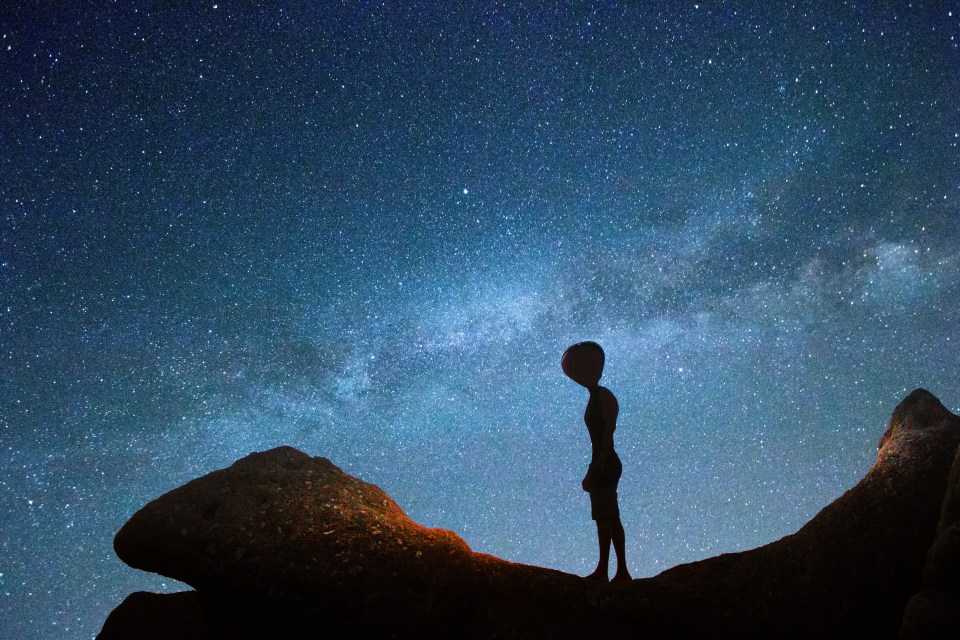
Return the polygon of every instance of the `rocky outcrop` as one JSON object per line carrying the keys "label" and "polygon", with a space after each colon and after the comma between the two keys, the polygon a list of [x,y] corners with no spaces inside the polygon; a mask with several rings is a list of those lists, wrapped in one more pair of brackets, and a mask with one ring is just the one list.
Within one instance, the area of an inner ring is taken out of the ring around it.
{"label": "rocky outcrop", "polygon": [[103,638],[136,638],[140,640],[205,640],[210,637],[207,632],[198,594],[192,590],[170,594],[160,594],[145,592],[136,592],[129,595],[108,617],[98,637]]}
{"label": "rocky outcrop", "polygon": [[379,488],[347,475],[329,461],[285,447],[254,454],[158,498],[136,513],[115,537],[116,552],[128,565],[187,582],[197,591],[165,596],[133,594],[111,615],[100,638],[146,637],[138,626],[170,623],[198,627],[196,638],[317,637],[334,632],[370,637],[557,638],[896,637],[906,602],[925,587],[931,596],[910,607],[916,621],[929,621],[956,592],[957,514],[960,510],[960,472],[955,464],[950,497],[943,499],[960,436],[960,421],[926,391],[916,390],[898,406],[881,441],[877,462],[861,482],[825,509],[797,533],[760,548],[676,567],[655,577],[619,586],[604,586],[561,572],[507,562],[472,550],[452,532],[418,526]]}
{"label": "rocky outcrop", "polygon": [[[450,531],[426,528],[412,521],[380,488],[347,475],[325,458],[313,458],[289,446],[247,456],[228,468],[206,475],[153,501],[136,513],[114,538],[118,557],[131,566],[180,580],[196,588],[205,619],[216,629],[232,629],[228,637],[268,637],[283,629],[283,635],[310,637],[320,620],[324,629],[373,637],[490,637],[531,637],[527,625],[548,617],[557,628],[592,629],[596,602],[579,597],[592,589],[579,578],[555,571],[511,563],[471,551],[463,540]],[[567,601],[570,607],[555,611],[557,602]]]}
{"label": "rocky outcrop", "polygon": [[324,458],[313,458],[288,446],[249,455],[228,468],[209,474],[167,494],[138,511],[116,536],[114,549],[128,565],[184,581],[202,593],[217,594],[222,600],[244,600],[306,614],[368,617],[371,606],[379,619],[397,617],[395,624],[416,624],[429,617],[450,618],[467,594],[464,588],[477,579],[472,553],[464,541],[450,531],[427,529],[415,523],[379,488],[349,476]]}
{"label": "rocky outcrop", "polygon": [[[958,450],[953,462],[934,540],[927,555],[922,577],[922,591],[911,598],[904,615],[901,640],[930,640],[942,638],[960,638],[960,450]],[[952,416],[939,412],[939,420],[948,421]]]}
{"label": "rocky outcrop", "polygon": [[825,508],[796,533],[758,549],[722,556],[670,569],[652,580],[670,583],[694,595],[688,605],[739,637],[896,637],[906,602],[919,588],[925,555],[934,537],[951,465],[960,440],[960,418],[948,412],[930,392],[917,389],[898,405],[880,442],[877,461],[861,482]]}

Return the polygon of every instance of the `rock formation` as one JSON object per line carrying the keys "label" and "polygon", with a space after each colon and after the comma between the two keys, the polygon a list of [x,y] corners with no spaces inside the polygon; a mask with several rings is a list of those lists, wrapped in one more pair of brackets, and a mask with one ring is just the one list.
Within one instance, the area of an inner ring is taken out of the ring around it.
{"label": "rock formation", "polygon": [[[937,638],[960,638],[960,450],[959,448],[953,462],[934,540],[928,552],[922,578],[922,591],[913,596],[907,606],[901,631],[901,640],[917,640]],[[944,415],[941,411],[939,420],[948,421],[950,414]]]}
{"label": "rock formation", "polygon": [[186,591],[172,594],[160,594],[145,592],[136,592],[127,596],[108,618],[97,638],[136,638],[140,640],[202,640],[219,635],[208,635],[197,592]]}
{"label": "rock formation", "polygon": [[560,638],[897,637],[906,603],[914,596],[903,626],[905,638],[929,637],[960,591],[960,463],[953,464],[960,438],[960,421],[927,392],[917,389],[898,406],[880,443],[877,462],[864,479],[794,534],[760,548],[675,567],[655,577],[609,587],[560,572],[513,563],[473,552],[455,533],[418,526],[381,489],[347,475],[329,461],[285,447],[251,455],[158,498],[136,513],[117,535],[114,549],[127,564],[186,582],[197,590],[174,595],[133,594],[110,615],[99,638],[152,638],[147,632],[166,631],[166,637],[204,638],[321,637],[334,632],[364,637]]}
{"label": "rock formation", "polygon": [[918,590],[926,553],[934,537],[950,469],[960,440],[960,420],[927,391],[917,389],[898,405],[880,442],[877,461],[862,481],[824,509],[796,533],[757,549],[672,568],[652,580],[668,582],[694,595],[687,604],[731,631],[731,637],[896,637],[907,599]]}

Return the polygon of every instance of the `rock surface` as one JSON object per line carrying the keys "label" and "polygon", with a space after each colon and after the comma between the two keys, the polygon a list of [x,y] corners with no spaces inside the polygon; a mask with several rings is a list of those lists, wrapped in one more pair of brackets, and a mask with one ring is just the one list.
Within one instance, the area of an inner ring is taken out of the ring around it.
{"label": "rock surface", "polygon": [[908,598],[919,590],[924,557],[934,537],[951,465],[960,440],[960,420],[927,391],[917,389],[898,405],[880,442],[877,461],[861,482],[825,508],[796,533],[757,549],[672,568],[652,580],[668,582],[694,594],[688,605],[741,637],[896,637]]}
{"label": "rock surface", "polygon": [[[601,585],[560,572],[508,562],[473,551],[454,533],[415,524],[381,489],[343,473],[329,461],[285,447],[254,454],[158,498],[136,513],[115,537],[116,552],[129,565],[184,581],[198,590],[173,597],[133,594],[112,614],[99,637],[106,639],[144,637],[142,626],[148,618],[184,625],[197,610],[204,624],[196,637],[316,637],[335,632],[370,637],[556,638],[897,637],[906,603],[914,593],[917,606],[907,612],[918,628],[940,624],[944,603],[955,602],[957,543],[954,532],[960,505],[960,472],[953,462],[960,439],[960,421],[927,392],[917,389],[898,406],[880,443],[877,462],[861,482],[826,508],[798,532],[761,548],[675,567],[655,577],[617,587]],[[952,464],[955,472],[946,504],[944,498]],[[927,553],[935,538],[944,550]]]}
{"label": "rock surface", "polygon": [[[904,640],[916,640],[940,638],[960,638],[960,448],[954,459],[941,509],[935,537],[927,555],[922,577],[923,590],[911,599],[904,616],[900,637]],[[941,415],[940,419],[946,421],[950,418]]]}
{"label": "rock surface", "polygon": [[204,640],[208,637],[205,631],[204,620],[197,592],[192,591],[167,594],[160,594],[145,592],[136,592],[129,595],[108,617],[98,637],[109,638],[137,638],[141,640]]}
{"label": "rock surface", "polygon": [[471,551],[463,540],[450,531],[426,528],[412,521],[380,488],[347,475],[325,458],[312,458],[294,448],[283,447],[245,457],[228,468],[208,474],[158,498],[136,513],[118,533],[114,543],[118,556],[131,566],[187,582],[201,594],[204,613],[219,628],[235,626],[258,637],[280,626],[291,636],[308,634],[321,619],[327,629],[381,636],[456,637],[488,637],[493,630],[505,637],[524,637],[524,623],[551,616],[557,625],[575,626],[591,618],[589,601],[571,599],[571,609],[554,612],[555,599],[585,592],[582,579],[560,572],[511,563]]}
{"label": "rock surface", "polygon": [[[349,476],[324,458],[312,458],[293,448],[285,447],[249,455],[230,467],[198,479],[157,499],[135,514],[115,537],[115,550],[126,564],[184,581],[202,592],[228,591],[294,608],[351,611],[356,608],[358,592],[374,600],[385,594],[412,617],[442,614],[458,600],[463,576],[472,577],[472,553],[462,539],[447,530],[427,529],[415,523],[379,488]],[[404,597],[396,591],[403,583],[410,595],[430,587],[445,598]]]}

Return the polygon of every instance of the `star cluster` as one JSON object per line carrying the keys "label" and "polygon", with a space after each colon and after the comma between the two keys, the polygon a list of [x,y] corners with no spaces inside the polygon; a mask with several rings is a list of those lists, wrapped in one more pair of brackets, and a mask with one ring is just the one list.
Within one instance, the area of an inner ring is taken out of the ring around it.
{"label": "star cluster", "polygon": [[953,3],[793,3],[377,3],[329,2],[255,8],[245,4],[57,6],[17,3],[0,9],[0,445],[0,637],[93,637],[112,608],[134,589],[179,590],[186,586],[127,568],[112,554],[112,536],[133,512],[153,497],[254,451],[289,443],[382,487],[419,523],[455,530],[476,550],[583,575],[596,562],[595,535],[580,482],[590,454],[582,413],[587,394],[560,373],[559,354],[574,341],[596,339],[608,352],[604,380],[622,406],[615,444],[625,466],[619,492],[631,571],[645,577],[682,562],[761,545],[794,531],[866,473],[892,408],[910,390],[923,385],[957,410],[960,340],[960,8]]}

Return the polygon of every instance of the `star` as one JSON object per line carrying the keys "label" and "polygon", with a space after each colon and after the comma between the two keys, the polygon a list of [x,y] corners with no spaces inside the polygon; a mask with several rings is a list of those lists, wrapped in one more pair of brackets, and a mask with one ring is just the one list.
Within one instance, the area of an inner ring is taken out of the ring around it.
{"label": "star", "polygon": [[596,340],[608,354],[603,380],[621,404],[615,443],[624,468],[619,491],[631,573],[639,577],[703,557],[755,547],[792,533],[864,475],[890,413],[905,393],[922,385],[957,409],[955,362],[960,358],[960,234],[957,203],[956,56],[958,29],[948,10],[862,12],[827,2],[813,27],[801,9],[670,3],[657,13],[636,5],[476,6],[234,7],[214,29],[205,11],[150,11],[123,5],[88,11],[67,4],[42,12],[14,9],[3,25],[4,188],[0,198],[0,357],[1,515],[6,524],[0,635],[25,639],[96,635],[109,612],[132,591],[187,588],[125,567],[109,543],[132,512],[157,496],[249,453],[285,444],[328,458],[361,479],[378,484],[418,522],[457,531],[477,551],[573,573],[588,573],[596,559],[588,505],[579,487],[591,450],[583,418],[586,394],[563,376],[558,359],[569,344]]}

